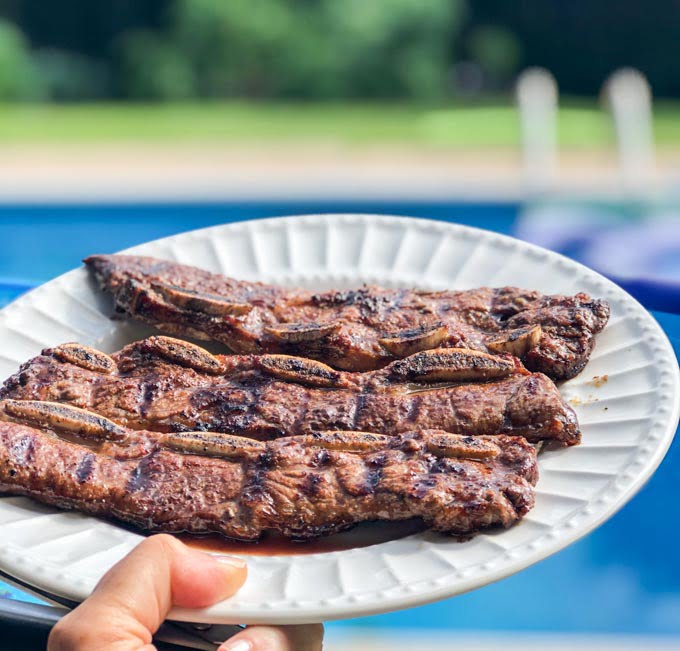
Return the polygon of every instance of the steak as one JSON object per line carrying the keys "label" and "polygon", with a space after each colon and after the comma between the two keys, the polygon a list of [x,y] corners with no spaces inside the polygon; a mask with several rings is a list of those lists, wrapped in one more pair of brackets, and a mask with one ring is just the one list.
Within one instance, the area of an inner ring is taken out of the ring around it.
{"label": "steak", "polygon": [[533,506],[532,484],[537,480],[536,453],[522,437],[465,437],[434,430],[415,430],[387,436],[358,432],[326,432],[262,442],[216,433],[164,434],[126,429],[100,416],[56,403],[6,400],[0,402],[0,492],[31,497],[47,504],[126,522],[148,531],[216,533],[235,539],[256,540],[267,530],[295,539],[306,539],[340,531],[362,521],[421,518],[426,526],[440,532],[467,534],[496,525],[510,526]]}
{"label": "steak", "polygon": [[512,287],[435,292],[367,286],[347,291],[314,292],[235,280],[192,267],[147,257],[114,255],[101,255],[88,257],[84,262],[94,273],[102,288],[113,295],[115,310],[171,334],[221,342],[235,354],[276,353],[307,357],[325,362],[336,368],[356,371],[371,370],[423,350],[446,347],[465,348],[494,353],[511,353],[521,358],[528,369],[546,374],[554,380],[568,379],[579,373],[587,362],[597,335],[605,326],[609,316],[609,304],[580,293],[573,296],[551,296]]}
{"label": "steak", "polygon": [[332,430],[360,430],[389,435],[412,430],[439,429],[463,435],[522,435],[532,442],[553,441],[571,446],[581,440],[576,415],[547,376],[527,371],[516,358],[454,348],[427,350],[397,361],[379,370],[362,373],[340,372],[318,361],[282,355],[215,356],[197,345],[158,335],[132,344],[111,356],[78,344],[65,344],[48,350],[23,365],[1,388],[0,397],[58,402],[93,411],[127,427],[165,432],[194,430],[224,432],[261,440]]}

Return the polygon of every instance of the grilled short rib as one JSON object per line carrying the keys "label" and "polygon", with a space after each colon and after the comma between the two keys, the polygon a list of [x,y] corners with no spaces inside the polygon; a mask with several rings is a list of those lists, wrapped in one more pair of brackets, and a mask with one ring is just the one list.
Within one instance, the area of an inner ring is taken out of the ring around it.
{"label": "grilled short rib", "polygon": [[433,430],[405,432],[391,437],[357,432],[332,432],[260,442],[217,433],[164,434],[127,430],[95,414],[55,403],[7,400],[0,402],[0,492],[29,496],[44,503],[128,522],[144,530],[199,533],[216,532],[233,539],[256,540],[267,530],[295,539],[306,539],[336,532],[363,521],[421,518],[427,527],[446,533],[469,534],[494,525],[510,526],[533,506],[532,486],[537,478],[535,449],[522,437],[464,437]]}
{"label": "grilled short rib", "polygon": [[609,304],[580,293],[573,296],[551,296],[511,287],[435,292],[367,286],[347,291],[310,292],[236,280],[188,266],[147,257],[115,255],[101,255],[88,257],[84,262],[93,271],[102,288],[113,295],[116,310],[168,333],[221,342],[238,354],[281,353],[317,359],[339,369],[359,371],[375,369],[419,351],[441,347],[457,347],[492,352],[508,352],[520,357],[528,369],[544,373],[556,380],[572,378],[583,369],[595,344],[594,336],[604,328],[609,316]]}
{"label": "grilled short rib", "polygon": [[553,441],[568,445],[579,443],[580,434],[575,414],[546,375],[528,372],[516,358],[463,349],[437,349],[420,352],[375,371],[362,373],[340,372],[314,360],[281,355],[216,356],[194,344],[158,335],[132,344],[111,356],[78,344],[65,344],[48,350],[23,365],[2,387],[0,397],[55,401],[94,411],[127,427],[169,432],[187,430],[222,431],[262,440],[326,430],[364,430],[387,435],[415,429],[440,429],[464,435],[523,435],[530,441]]}

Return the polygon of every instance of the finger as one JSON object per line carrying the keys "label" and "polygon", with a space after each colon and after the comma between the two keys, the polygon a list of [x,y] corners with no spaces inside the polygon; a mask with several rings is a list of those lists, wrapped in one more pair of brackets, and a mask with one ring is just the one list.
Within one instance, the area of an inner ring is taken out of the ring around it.
{"label": "finger", "polygon": [[322,624],[274,627],[264,626],[253,626],[234,636],[219,646],[218,651],[322,651],[324,629]]}
{"label": "finger", "polygon": [[[107,573],[101,580],[90,597],[58,624],[50,637],[49,650],[64,649],[109,648],[100,644],[105,637],[112,649],[116,640],[136,640],[148,645],[152,636],[166,617],[172,605],[191,608],[204,607],[231,596],[244,584],[247,571],[243,560],[227,557],[215,557],[190,549],[171,536],[157,535],[146,539]],[[65,637],[72,645],[55,646]]]}
{"label": "finger", "polygon": [[155,630],[164,620],[172,605],[193,608],[204,607],[233,595],[244,583],[246,576],[245,562],[231,557],[215,557],[190,549],[172,536],[158,535],[146,539],[107,573],[96,587],[89,601],[92,607],[101,606],[114,602],[130,610],[132,615],[150,629]]}

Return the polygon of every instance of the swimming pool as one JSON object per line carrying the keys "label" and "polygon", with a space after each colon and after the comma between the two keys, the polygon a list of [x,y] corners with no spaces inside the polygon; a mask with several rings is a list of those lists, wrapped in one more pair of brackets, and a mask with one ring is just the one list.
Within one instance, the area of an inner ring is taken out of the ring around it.
{"label": "swimming pool", "polygon": [[[334,624],[333,627],[376,627],[457,630],[663,634],[680,635],[680,564],[677,551],[680,528],[674,497],[680,466],[680,444],[675,443],[658,472],[640,494],[610,521],[583,540],[551,558],[515,576],[469,594],[413,610]],[[349,202],[137,204],[99,205],[0,205],[0,278],[6,281],[5,301],[32,283],[39,283],[77,266],[86,254],[111,252],[151,239],[187,230],[238,220],[303,213],[360,212],[410,215],[451,221],[513,234],[521,208],[518,204],[482,203],[427,203]],[[680,316],[656,314],[679,352]]]}

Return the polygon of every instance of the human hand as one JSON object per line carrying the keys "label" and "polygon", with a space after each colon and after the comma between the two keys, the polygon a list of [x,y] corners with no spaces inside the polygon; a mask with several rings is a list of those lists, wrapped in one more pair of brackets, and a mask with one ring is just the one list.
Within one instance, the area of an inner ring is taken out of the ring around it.
{"label": "human hand", "polygon": [[[152,637],[166,617],[172,606],[199,608],[211,605],[235,594],[245,581],[247,573],[246,563],[240,559],[229,557],[217,557],[190,549],[170,535],[156,535],[146,539],[104,576],[88,599],[57,623],[49,637],[47,651],[153,651]],[[321,651],[323,632],[322,625],[280,627],[254,626],[247,628],[222,644],[217,651]]]}

